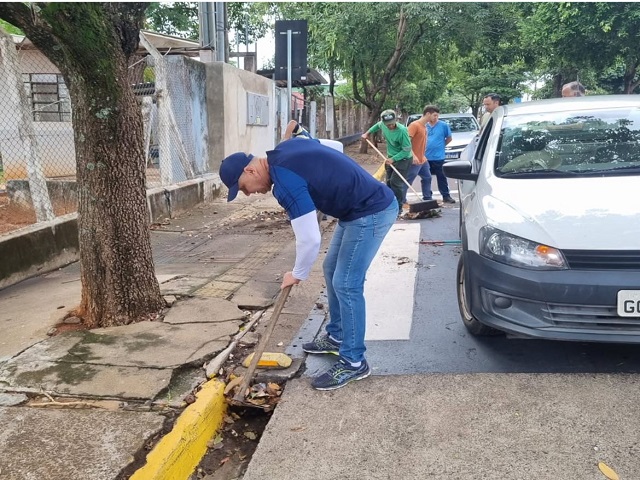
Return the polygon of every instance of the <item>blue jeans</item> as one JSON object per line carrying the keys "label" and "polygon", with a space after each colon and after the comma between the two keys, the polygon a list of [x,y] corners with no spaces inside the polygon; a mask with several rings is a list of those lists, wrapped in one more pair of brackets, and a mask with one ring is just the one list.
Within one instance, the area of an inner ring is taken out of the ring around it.
{"label": "blue jeans", "polygon": [[387,208],[379,212],[351,221],[339,221],[330,244],[328,252],[323,263],[323,270],[327,286],[330,320],[326,327],[327,333],[333,338],[341,342],[339,353],[347,361],[356,363],[364,360],[364,353],[366,349],[364,342],[366,323],[366,315],[364,293],[364,285],[366,273],[384,238],[394,223],[398,212],[397,203],[394,199]]}
{"label": "blue jeans", "polygon": [[443,168],[444,160],[428,160],[430,167],[431,174],[437,176],[437,182],[438,188],[443,198],[447,198],[451,196],[450,195],[448,183],[447,178],[443,172]]}
{"label": "blue jeans", "polygon": [[[429,163],[425,162],[424,164],[418,165],[414,165],[412,164],[407,175],[407,182],[412,185],[416,177],[420,176],[421,180],[422,200],[428,200],[432,198],[432,192],[431,188],[432,176],[430,170]],[[406,203],[406,195],[408,188],[405,184],[405,190],[404,203]]]}

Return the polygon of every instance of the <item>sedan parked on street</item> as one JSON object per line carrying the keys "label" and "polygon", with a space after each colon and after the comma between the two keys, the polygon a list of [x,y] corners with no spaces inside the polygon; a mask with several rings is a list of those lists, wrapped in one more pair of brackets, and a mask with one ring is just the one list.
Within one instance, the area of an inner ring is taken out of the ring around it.
{"label": "sedan parked on street", "polygon": [[480,128],[479,124],[475,117],[471,114],[440,114],[439,119],[449,124],[452,134],[452,140],[445,148],[445,162],[459,159],[463,150],[472,142],[479,132]]}
{"label": "sedan parked on street", "polygon": [[462,249],[457,274],[458,303],[463,322],[471,334],[484,335],[504,331],[513,335],[559,340],[640,343],[640,95],[612,95],[564,98],[501,106],[494,111],[482,133],[472,157],[444,164],[446,177],[460,180],[460,230]]}

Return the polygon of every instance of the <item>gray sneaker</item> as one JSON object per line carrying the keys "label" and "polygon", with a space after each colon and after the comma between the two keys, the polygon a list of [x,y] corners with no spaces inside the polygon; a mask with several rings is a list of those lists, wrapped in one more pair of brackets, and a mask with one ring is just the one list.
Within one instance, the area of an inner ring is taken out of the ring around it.
{"label": "gray sneaker", "polygon": [[322,354],[324,353],[338,355],[339,351],[340,343],[333,341],[328,335],[324,335],[317,338],[314,341],[303,344],[303,351],[314,354]]}
{"label": "gray sneaker", "polygon": [[332,390],[340,388],[351,382],[363,379],[367,377],[371,374],[371,370],[365,359],[359,367],[353,367],[341,357],[338,362],[331,367],[328,371],[313,379],[310,385],[317,390]]}

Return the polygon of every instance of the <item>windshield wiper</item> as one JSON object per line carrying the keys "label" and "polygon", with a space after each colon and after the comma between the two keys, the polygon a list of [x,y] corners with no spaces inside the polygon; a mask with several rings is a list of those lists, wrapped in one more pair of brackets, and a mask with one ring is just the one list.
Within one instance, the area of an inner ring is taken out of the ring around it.
{"label": "windshield wiper", "polygon": [[640,173],[640,165],[633,165],[629,166],[623,166],[611,168],[601,169],[594,169],[582,170],[577,173],[581,174],[602,174],[614,172],[620,172],[624,171],[633,173],[636,169]]}
{"label": "windshield wiper", "polygon": [[501,177],[509,178],[510,177],[535,176],[541,174],[545,174],[553,176],[575,176],[580,174],[574,171],[567,171],[555,169],[536,169],[534,170],[525,170],[510,172],[504,172],[506,173],[499,172]]}

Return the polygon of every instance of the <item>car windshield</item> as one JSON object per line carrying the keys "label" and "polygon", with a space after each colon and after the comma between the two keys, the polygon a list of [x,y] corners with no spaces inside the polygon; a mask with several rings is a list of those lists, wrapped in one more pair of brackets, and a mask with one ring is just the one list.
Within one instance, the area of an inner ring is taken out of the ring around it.
{"label": "car windshield", "polygon": [[589,111],[540,113],[505,117],[501,131],[495,167],[496,174],[500,176],[514,176],[531,174],[538,175],[573,176],[577,174],[589,175],[594,174],[602,175],[611,174],[640,173],[640,108],[628,108],[602,109]]}
{"label": "car windshield", "polygon": [[439,118],[450,126],[452,133],[474,132],[480,129],[476,121],[473,117],[451,117],[443,118]]}

